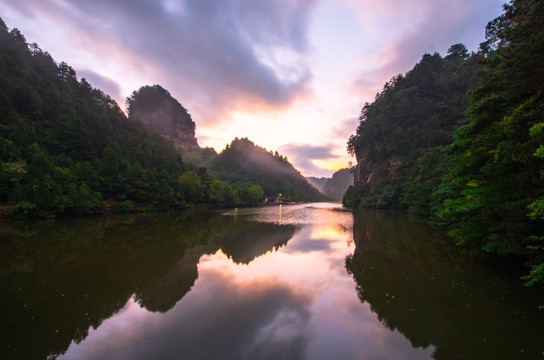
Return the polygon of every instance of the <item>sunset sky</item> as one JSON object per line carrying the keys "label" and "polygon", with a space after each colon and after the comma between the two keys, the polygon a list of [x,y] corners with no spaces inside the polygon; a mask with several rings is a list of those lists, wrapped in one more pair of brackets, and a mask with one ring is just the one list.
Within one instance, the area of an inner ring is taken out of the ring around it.
{"label": "sunset sky", "polygon": [[350,159],[346,151],[346,142],[356,128],[358,115],[363,104],[371,101],[387,80],[412,68],[425,53],[440,52],[443,56],[454,43],[463,43],[474,52],[484,37],[486,23],[502,13],[502,0],[168,0],[1,0],[0,13],[8,28],[19,28],[29,43],[35,42],[58,62],[65,61],[75,69],[79,78],[85,77],[90,83],[116,99],[124,110],[124,99],[143,85],[161,84],[189,111],[194,121],[199,144],[221,150],[235,137],[247,137],[260,146],[284,155],[305,175],[330,176],[335,169],[346,167]]}

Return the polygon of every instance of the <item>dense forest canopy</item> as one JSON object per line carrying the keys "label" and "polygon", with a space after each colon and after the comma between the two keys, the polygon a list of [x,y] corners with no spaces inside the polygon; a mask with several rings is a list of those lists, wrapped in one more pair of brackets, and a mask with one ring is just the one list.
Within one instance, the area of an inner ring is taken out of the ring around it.
{"label": "dense forest canopy", "polygon": [[525,254],[533,257],[533,281],[543,281],[544,275],[544,72],[544,2],[535,0],[516,0],[505,6],[505,13],[487,26],[487,41],[482,44],[482,61],[485,66],[480,73],[480,86],[474,91],[469,109],[470,122],[457,130],[455,139],[449,149],[453,157],[451,169],[434,195],[437,200],[435,208],[440,221],[452,228],[451,233],[458,243],[473,252],[481,251],[503,253]]}
{"label": "dense forest canopy", "polygon": [[[194,135],[196,126],[187,110],[160,85],[143,86],[126,99],[128,119],[113,99],[98,89],[93,88],[84,78],[79,81],[75,70],[64,62],[56,63],[49,53],[43,51],[35,44],[29,44],[18,29],[8,30],[4,23],[0,22],[0,199],[2,214],[17,218],[99,214],[110,210],[124,212],[185,209],[201,203],[220,206],[256,205],[262,202],[264,195],[278,196],[281,192],[285,201],[303,201],[323,198],[282,155],[272,154],[245,139],[235,141],[219,155],[211,148],[199,148]],[[210,167],[217,176],[210,174],[206,167]],[[186,155],[190,161],[182,161],[182,154]]]}
{"label": "dense forest canopy", "polygon": [[463,45],[453,45],[445,58],[427,54],[415,68],[404,76],[398,76],[388,83],[373,103],[364,105],[357,131],[349,140],[348,151],[357,156],[355,183],[345,194],[344,203],[348,206],[362,205],[375,207],[407,209],[416,213],[433,214],[435,222],[448,226],[457,243],[472,253],[520,254],[529,257],[532,268],[529,283],[541,282],[544,278],[544,11],[544,2],[537,0],[513,0],[505,6],[505,12],[486,26],[486,39],[477,54],[469,55]]}
{"label": "dense forest canopy", "polygon": [[424,55],[419,63],[407,74],[394,77],[375,98],[374,102],[365,104],[359,117],[360,121],[356,134],[351,137],[348,143],[348,151],[357,157],[358,162],[355,172],[355,181],[358,187],[349,189],[346,200],[360,202],[366,206],[382,208],[408,209],[414,213],[430,213],[430,194],[440,181],[441,176],[446,171],[448,156],[440,149],[450,143],[455,128],[468,121],[465,113],[469,102],[467,91],[476,85],[476,71],[481,68],[476,55],[469,53],[463,44],[456,44],[450,48],[446,57],[441,57],[438,53]]}
{"label": "dense forest canopy", "polygon": [[[262,198],[262,188],[252,183],[228,184],[208,174],[206,169],[183,163],[180,151],[172,143],[157,133],[151,125],[146,125],[137,119],[127,118],[114,100],[100,90],[93,88],[84,78],[79,81],[73,68],[63,62],[57,64],[50,55],[35,44],[29,44],[18,29],[8,30],[4,23],[0,22],[0,201],[4,210],[9,209],[9,215],[16,218],[98,214],[106,211],[111,204],[119,211],[187,209],[197,203],[223,204],[230,203],[257,204]],[[128,99],[129,111],[134,110],[137,95]],[[189,124],[194,129],[192,119]]]}

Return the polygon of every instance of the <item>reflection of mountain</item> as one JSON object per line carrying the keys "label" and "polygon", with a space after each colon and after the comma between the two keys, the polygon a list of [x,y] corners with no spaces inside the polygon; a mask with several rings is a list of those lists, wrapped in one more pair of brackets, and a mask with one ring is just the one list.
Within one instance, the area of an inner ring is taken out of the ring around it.
{"label": "reflection of mountain", "polygon": [[[538,358],[544,350],[544,314],[536,308],[543,294],[522,287],[518,278],[509,276],[500,269],[461,257],[444,240],[444,235],[430,227],[422,219],[410,219],[403,215],[387,212],[366,211],[357,215],[354,224],[354,240],[356,244],[355,254],[346,259],[347,270],[355,277],[359,296],[363,302],[368,302],[381,321],[391,329],[398,329],[417,347],[436,346],[434,354],[435,359],[489,359]],[[526,348],[527,343],[535,344],[532,348]]]}
{"label": "reflection of mountain", "polygon": [[142,290],[136,292],[136,299],[142,307],[145,307],[148,311],[159,312],[165,312],[171,309],[184,295],[190,291],[198,276],[198,264],[201,254],[192,250],[188,250],[181,259],[176,262],[168,271],[152,282],[148,282],[147,287]]}
{"label": "reflection of mountain", "polygon": [[285,226],[269,223],[247,222],[241,222],[237,227],[230,231],[213,238],[211,243],[221,249],[234,262],[240,264],[248,264],[257,257],[264,254],[272,249],[276,250],[285,245],[290,240],[294,233],[294,228],[291,226]]}
{"label": "reflection of mountain", "polygon": [[[288,242],[295,229],[267,224],[236,222],[231,217],[202,215],[185,217],[165,214],[146,216],[84,219],[69,219],[41,222],[27,222],[4,224],[0,227],[2,269],[0,273],[0,306],[2,310],[0,317],[0,359],[42,359],[64,353],[72,340],[79,342],[86,338],[89,327],[98,327],[102,321],[121,309],[133,294],[140,305],[151,311],[168,311],[191,289],[198,275],[197,266],[201,254],[216,252],[220,247],[236,261],[247,263],[255,257]],[[247,237],[242,236],[245,230],[249,230]],[[231,231],[241,236],[228,235]]]}

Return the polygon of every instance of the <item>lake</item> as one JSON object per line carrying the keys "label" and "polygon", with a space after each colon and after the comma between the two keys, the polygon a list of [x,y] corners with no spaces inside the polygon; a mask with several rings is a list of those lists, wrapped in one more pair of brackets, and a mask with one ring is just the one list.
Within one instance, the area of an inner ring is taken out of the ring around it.
{"label": "lake", "polygon": [[458,359],[544,359],[544,311],[537,308],[544,303],[543,290],[524,287],[519,278],[523,273],[510,263],[464,257],[442,231],[430,227],[424,218],[388,211],[363,210],[354,214],[342,211],[339,204],[318,203],[174,214],[133,215],[0,223],[1,288],[0,359]]}

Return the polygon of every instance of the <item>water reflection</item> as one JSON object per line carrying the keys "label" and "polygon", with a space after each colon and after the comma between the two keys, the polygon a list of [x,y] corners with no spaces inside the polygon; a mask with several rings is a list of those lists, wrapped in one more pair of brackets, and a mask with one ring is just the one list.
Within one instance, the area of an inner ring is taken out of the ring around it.
{"label": "water reflection", "polygon": [[366,212],[358,215],[334,210],[334,203],[229,210],[224,212],[186,215],[160,214],[152,215],[0,224],[0,286],[2,290],[0,327],[2,359],[154,359],[375,359],[524,358],[537,358],[542,350],[542,312],[536,310],[538,292],[520,287],[518,281],[501,272],[463,258],[445,246],[444,235],[431,229],[422,221],[391,212]]}
{"label": "water reflection", "polygon": [[518,276],[512,276],[513,269],[506,266],[486,263],[481,259],[471,259],[457,255],[458,249],[451,248],[444,240],[444,234],[430,227],[421,219],[389,212],[365,211],[358,214],[354,222],[354,236],[356,247],[354,254],[346,259],[346,266],[357,282],[357,291],[361,300],[368,303],[383,324],[404,334],[414,347],[436,346],[433,357],[437,359],[536,359],[544,356],[544,314],[536,308],[542,301],[542,292],[522,287]]}
{"label": "water reflection", "polygon": [[[350,359],[370,357],[416,359],[431,355],[429,349],[414,349],[400,333],[384,328],[367,306],[360,302],[353,288],[353,280],[346,272],[343,259],[350,251],[352,218],[351,214],[331,211],[331,205],[307,206],[282,206],[281,218],[277,207],[232,210],[225,214],[227,219],[236,219],[236,223],[250,223],[247,229],[211,237],[206,244],[222,244],[218,251],[204,251],[198,263],[198,277],[190,291],[165,314],[151,313],[139,307],[135,299],[130,300],[121,312],[106,321],[79,344],[73,343],[62,358],[100,359],[107,356],[122,359],[173,358],[198,359],[218,358],[225,359]],[[262,253],[248,262],[238,252],[249,246]],[[271,233],[280,233],[286,229],[292,229],[287,243]],[[254,227],[259,236],[251,240],[245,233]],[[192,252],[204,245],[198,245],[185,253]],[[263,251],[268,248],[276,251]]]}
{"label": "water reflection", "polygon": [[[99,331],[93,333],[78,347],[71,348],[66,354],[66,358],[78,357],[84,354],[93,354],[85,358],[102,359],[240,359],[301,359],[307,338],[304,329],[309,321],[310,313],[308,308],[309,300],[303,293],[297,293],[280,282],[256,281],[250,284],[242,284],[220,272],[216,271],[202,277],[196,287],[165,316],[147,313],[129,302],[122,315],[124,326],[119,328],[120,321],[105,321]],[[248,285],[253,291],[247,291]]]}
{"label": "water reflection", "polygon": [[[197,265],[202,254],[214,253],[221,248],[236,261],[247,263],[256,257],[285,244],[294,233],[294,227],[250,222],[234,222],[232,218],[218,215],[202,214],[187,216],[160,214],[151,216],[138,216],[86,219],[69,219],[52,221],[4,223],[0,228],[2,269],[0,275],[0,284],[3,295],[0,299],[1,314],[0,331],[3,343],[0,358],[43,359],[63,353],[72,341],[80,342],[87,337],[89,328],[97,328],[103,321],[123,308],[130,298],[151,312],[167,312],[191,289],[198,276]],[[246,246],[252,237],[260,239],[254,246]]]}

